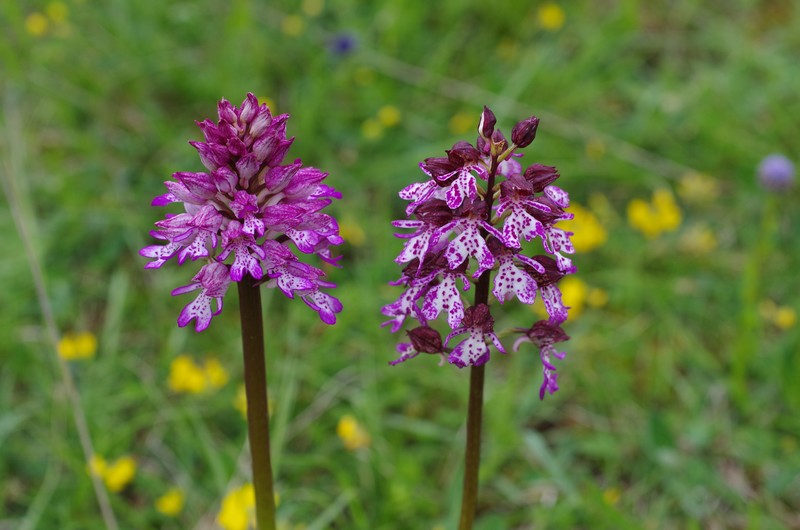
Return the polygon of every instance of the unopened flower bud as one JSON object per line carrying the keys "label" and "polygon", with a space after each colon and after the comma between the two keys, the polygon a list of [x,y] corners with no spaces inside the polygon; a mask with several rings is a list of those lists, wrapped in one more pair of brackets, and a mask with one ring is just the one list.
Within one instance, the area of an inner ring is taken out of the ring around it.
{"label": "unopened flower bud", "polygon": [[551,184],[560,177],[556,167],[547,166],[542,164],[533,164],[526,169],[524,173],[524,178],[529,182],[532,187],[534,192],[538,193],[543,191],[545,187]]}
{"label": "unopened flower bud", "polygon": [[496,122],[496,118],[493,112],[485,105],[483,110],[478,128],[478,131],[482,138],[488,139],[492,136]]}
{"label": "unopened flower bud", "polygon": [[407,332],[415,351],[427,353],[443,353],[443,343],[440,333],[436,330],[428,326],[420,326]]}
{"label": "unopened flower bud", "polygon": [[523,148],[528,146],[535,138],[539,122],[539,118],[532,116],[517,123],[512,130],[512,142],[518,147]]}
{"label": "unopened flower bud", "polygon": [[460,141],[453,145],[452,149],[446,151],[449,161],[456,167],[462,167],[471,164],[481,159],[480,152],[472,145],[465,141]]}

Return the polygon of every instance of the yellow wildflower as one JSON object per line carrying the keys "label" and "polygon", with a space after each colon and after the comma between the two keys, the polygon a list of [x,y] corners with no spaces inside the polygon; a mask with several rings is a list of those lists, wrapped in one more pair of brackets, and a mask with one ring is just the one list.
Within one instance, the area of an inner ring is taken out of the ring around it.
{"label": "yellow wildflower", "polygon": [[107,463],[104,458],[98,455],[92,455],[88,465],[88,469],[89,473],[102,479],[106,471],[107,467]]}
{"label": "yellow wildflower", "polygon": [[383,135],[383,126],[378,120],[369,118],[362,123],[362,135],[368,140],[375,140],[379,138]]}
{"label": "yellow wildflower", "polygon": [[457,135],[462,135],[468,132],[472,131],[472,129],[477,127],[478,120],[476,118],[473,114],[463,111],[461,111],[452,116],[452,117],[449,121],[449,129],[452,134]]}
{"label": "yellow wildflower", "polygon": [[170,367],[170,374],[168,380],[168,385],[171,390],[178,393],[183,392],[197,394],[209,390],[215,390],[224,386],[229,379],[228,373],[217,359],[207,359],[202,367],[194,362],[189,355],[180,355],[173,360]]}
{"label": "yellow wildflower", "polygon": [[65,22],[68,16],[68,9],[67,5],[63,2],[59,1],[52,1],[47,4],[45,8],[45,12],[50,19],[54,22],[58,24]]}
{"label": "yellow wildflower", "polygon": [[717,245],[717,239],[713,232],[706,224],[696,224],[687,229],[681,236],[679,243],[680,248],[687,253],[699,255],[706,254],[715,249]]}
{"label": "yellow wildflower", "polygon": [[374,82],[375,75],[373,70],[363,66],[356,69],[354,73],[354,78],[355,82],[361,85],[368,85]]}
{"label": "yellow wildflower", "polygon": [[48,19],[41,12],[34,12],[26,17],[24,23],[25,30],[30,34],[36,37],[39,37],[45,34],[48,29],[49,23]]}
{"label": "yellow wildflower", "polygon": [[281,29],[285,35],[295,37],[301,35],[305,29],[305,22],[303,18],[297,15],[286,15],[281,23]]}
{"label": "yellow wildflower", "polygon": [[272,114],[275,115],[277,114],[276,106],[274,100],[266,96],[258,96],[257,98],[260,104],[266,104],[269,108]]}
{"label": "yellow wildflower", "polygon": [[612,506],[616,505],[619,501],[621,495],[620,491],[616,488],[611,487],[603,491],[602,497],[604,502],[609,505]]}
{"label": "yellow wildflower", "polygon": [[678,187],[678,193],[682,199],[688,202],[699,203],[707,203],[716,200],[720,193],[720,187],[718,181],[709,175],[697,172],[689,172],[684,175],[679,182]]}
{"label": "yellow wildflower", "polygon": [[548,31],[556,31],[562,27],[566,18],[565,13],[559,5],[553,2],[547,2],[539,7],[537,14],[539,25],[544,29]]}
{"label": "yellow wildflower", "polygon": [[[514,59],[518,55],[519,49],[519,45],[517,41],[511,38],[506,37],[501,39],[496,49],[496,54],[502,61],[508,62]],[[453,134],[459,134],[458,132]]]}
{"label": "yellow wildflower", "polygon": [[571,220],[562,221],[559,226],[565,230],[573,233],[570,239],[577,252],[588,252],[602,245],[607,241],[608,235],[606,230],[592,211],[576,203],[572,203],[568,209],[575,217]]}
{"label": "yellow wildflower", "polygon": [[586,297],[586,302],[588,306],[593,307],[601,307],[607,304],[609,297],[608,292],[603,289],[592,287],[589,291]]}
{"label": "yellow wildflower", "polygon": [[795,309],[789,306],[779,306],[773,301],[768,299],[761,302],[759,306],[759,311],[763,319],[774,325],[780,329],[785,330],[792,328],[797,323],[797,315]]}
{"label": "yellow wildflower", "polygon": [[97,340],[94,334],[90,332],[84,332],[75,334],[66,334],[62,337],[57,346],[58,355],[63,359],[68,361],[72,360],[89,359],[95,356],[97,349]]}
{"label": "yellow wildflower", "polygon": [[370,445],[371,440],[369,435],[352,415],[347,414],[341,417],[337,426],[337,434],[345,445],[346,449],[353,451]]}
{"label": "yellow wildflower", "polygon": [[366,238],[365,232],[359,223],[353,220],[352,218],[345,217],[339,222],[340,232],[340,236],[348,243],[356,247],[362,246]]}
{"label": "yellow wildflower", "polygon": [[304,13],[305,14],[310,17],[314,17],[318,15],[322,12],[324,5],[323,0],[303,0],[301,5]]}
{"label": "yellow wildflower", "polygon": [[125,456],[116,460],[115,462],[108,466],[104,474],[103,478],[109,490],[113,492],[121,491],[133,478],[136,472],[137,466],[136,462],[133,457]]}
{"label": "yellow wildflower", "polygon": [[653,194],[652,204],[637,198],[629,202],[627,210],[628,220],[631,225],[649,238],[654,238],[666,231],[673,231],[680,225],[682,218],[681,211],[675,201],[671,192],[666,189],[658,189]]}
{"label": "yellow wildflower", "polygon": [[214,359],[207,359],[204,364],[204,370],[206,379],[209,387],[213,389],[218,389],[224,386],[228,381],[229,377],[227,372],[218,360]]}
{"label": "yellow wildflower", "polygon": [[239,385],[236,396],[234,400],[234,406],[241,414],[245,420],[247,417],[247,405],[246,390],[244,385]]}
{"label": "yellow wildflower", "polygon": [[204,391],[206,387],[206,378],[202,369],[187,355],[180,355],[171,362],[168,383],[169,388],[173,391],[179,393],[183,392],[196,394]]}
{"label": "yellow wildflower", "polygon": [[589,288],[585,282],[579,278],[571,275],[563,278],[558,284],[562,294],[562,300],[564,304],[569,307],[569,317],[574,319],[581,314],[589,292]]}
{"label": "yellow wildflower", "polygon": [[606,145],[601,139],[597,138],[593,138],[588,140],[585,146],[585,152],[588,158],[595,160],[601,159],[605,155],[606,149]]}
{"label": "yellow wildflower", "polygon": [[255,515],[254,511],[255,503],[255,494],[253,485],[248,483],[237,489],[235,489],[228,493],[222,501],[220,510],[216,518],[216,522],[225,530],[247,530],[250,525],[255,526]]}
{"label": "yellow wildflower", "polygon": [[135,459],[130,456],[123,456],[109,464],[103,457],[97,455],[93,455],[88,465],[88,469],[89,473],[102,479],[110,491],[115,492],[119,492],[132,480],[135,475],[137,467]]}
{"label": "yellow wildflower", "polygon": [[776,326],[784,330],[791,328],[797,323],[797,316],[796,312],[792,307],[784,306],[779,306],[773,320]]}
{"label": "yellow wildflower", "polygon": [[398,108],[392,105],[385,105],[380,108],[377,113],[377,119],[384,127],[393,127],[400,123],[401,118],[401,114]]}
{"label": "yellow wildflower", "polygon": [[185,500],[185,494],[180,488],[172,488],[156,500],[155,505],[157,511],[169,517],[173,517],[179,514],[183,508]]}

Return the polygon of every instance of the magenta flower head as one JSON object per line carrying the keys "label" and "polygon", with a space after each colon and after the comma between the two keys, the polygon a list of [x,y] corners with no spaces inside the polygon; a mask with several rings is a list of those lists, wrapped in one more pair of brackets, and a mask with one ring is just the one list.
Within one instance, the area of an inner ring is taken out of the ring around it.
{"label": "magenta flower head", "polygon": [[206,172],[178,172],[165,184],[168,192],[151,201],[154,206],[182,203],[183,211],[158,221],[152,235],[164,244],[144,247],[139,253],[152,260],[144,268],[158,268],[174,257],[178,263],[200,260],[203,264],[189,285],[172,290],[174,296],[199,289],[200,294],[184,308],[177,321],[182,328],[194,319],[197,332],[207,329],[213,316],[221,313],[224,296],[231,282],[238,282],[248,275],[269,287],[278,287],[290,298],[299,297],[328,324],[333,324],[343,305],[335,298],[320,289],[336,286],[324,280],[324,271],[299,261],[297,254],[315,254],[329,264],[336,265],[337,258],[332,257],[331,246],[342,243],[336,219],[322,212],[340,193],[322,183],[328,173],[303,165],[299,159],[287,164],[283,160],[294,139],[285,137],[288,114],[273,116],[265,103],[260,105],[253,94],[248,94],[240,108],[223,99],[218,104],[219,120],[216,124],[209,120],[197,122],[206,140],[189,142],[198,152]]}
{"label": "magenta flower head", "polygon": [[[411,230],[395,235],[407,241],[395,262],[406,265],[400,279],[391,284],[403,286],[405,290],[398,300],[383,307],[382,313],[391,319],[383,324],[396,333],[409,321],[414,321],[408,334],[410,341],[398,345],[399,358],[389,364],[398,364],[424,353],[437,354],[458,367],[479,366],[490,360],[492,347],[502,353],[506,352],[494,328],[491,306],[516,299],[525,304],[533,304],[539,295],[550,318],[535,323],[530,327],[511,330],[525,334],[522,342],[532,342],[540,351],[544,380],[540,396],[557,389],[554,359],[563,359],[564,353],[554,352],[553,343],[568,339],[560,326],[568,316],[558,285],[560,278],[577,271],[568,255],[575,253],[569,237],[573,234],[558,227],[559,222],[574,217],[565,210],[569,205],[569,194],[553,184],[560,176],[556,168],[535,163],[523,170],[518,151],[534,141],[540,120],[532,116],[513,126],[510,143],[496,127],[496,116],[485,106],[478,123],[479,136],[475,145],[459,141],[443,157],[426,159],[419,165],[429,179],[406,186],[399,196],[408,201],[407,218],[392,222],[396,228]],[[430,323],[441,315],[450,329],[445,338]],[[472,305],[465,298],[465,293],[475,287],[475,296]]]}

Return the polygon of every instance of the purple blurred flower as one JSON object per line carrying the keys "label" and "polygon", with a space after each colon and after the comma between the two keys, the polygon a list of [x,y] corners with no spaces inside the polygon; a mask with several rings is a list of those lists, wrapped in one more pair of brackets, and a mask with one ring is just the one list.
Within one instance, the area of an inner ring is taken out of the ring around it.
{"label": "purple blurred flower", "polygon": [[763,159],[758,167],[758,176],[761,183],[767,190],[779,192],[790,189],[794,185],[795,171],[793,163],[786,157],[780,154],[771,154]]}
{"label": "purple blurred flower", "polygon": [[[167,193],[156,197],[152,202],[155,207],[180,202],[185,212],[167,215],[150,234],[164,244],[147,246],[140,251],[140,255],[153,259],[144,268],[158,268],[175,256],[179,265],[186,261],[202,259],[205,263],[189,285],[172,290],[173,296],[200,289],[200,295],[185,307],[177,322],[182,327],[195,319],[195,329],[200,332],[208,327],[212,318],[221,312],[223,297],[231,281],[239,282],[247,275],[265,282],[268,287],[278,286],[290,299],[296,294],[328,324],[333,324],[342,308],[339,300],[319,290],[336,286],[323,280],[324,272],[300,262],[290,244],[302,253],[318,255],[322,260],[335,265],[338,258],[332,258],[330,247],[342,243],[336,219],[320,212],[341,194],[322,183],[327,174],[313,167],[304,167],[299,159],[286,165],[281,164],[294,138],[286,139],[287,114],[273,116],[265,103],[260,105],[253,94],[248,94],[240,108],[223,99],[218,104],[219,120],[216,124],[209,120],[198,122],[206,140],[189,142],[197,150],[206,172],[178,172],[173,174],[174,180],[165,182]],[[216,310],[212,311],[212,302],[216,302]]]}
{"label": "purple blurred flower", "polygon": [[334,55],[341,56],[345,56],[353,52],[357,46],[358,42],[355,36],[349,33],[343,32],[335,35],[328,41],[328,50]]}
{"label": "purple blurred flower", "polygon": [[[396,333],[411,319],[412,323],[411,342],[398,345],[399,358],[389,363],[394,365],[416,357],[422,352],[440,354],[457,367],[478,366],[489,361],[492,344],[497,351],[506,353],[494,329],[494,320],[490,312],[490,300],[477,299],[471,306],[463,295],[476,282],[484,282],[497,302],[503,304],[515,298],[525,304],[533,304],[539,292],[550,319],[536,324],[527,339],[539,346],[545,379],[544,388],[552,393],[557,389],[555,369],[550,359],[564,357],[552,349],[552,343],[568,339],[559,326],[568,317],[557,284],[562,277],[575,272],[576,268],[566,256],[575,252],[570,240],[571,233],[556,227],[559,221],[571,219],[573,215],[565,210],[569,205],[569,194],[553,184],[560,176],[554,167],[534,163],[524,171],[516,151],[533,142],[540,122],[534,116],[521,121],[513,129],[510,143],[496,127],[496,117],[485,106],[478,124],[479,136],[475,145],[460,141],[446,152],[446,157],[426,158],[419,166],[429,179],[404,187],[399,196],[409,202],[406,211],[408,218],[392,222],[394,227],[411,231],[394,235],[406,241],[395,262],[406,265],[400,279],[390,284],[406,288],[398,299],[382,308],[383,314],[391,318],[383,324]],[[441,337],[428,323],[443,314],[451,331],[442,344]],[[467,334],[465,338],[450,348],[450,343],[456,336]],[[536,253],[532,245],[538,245],[545,254]],[[422,341],[421,336],[439,340]],[[486,276],[495,274],[493,282]]]}

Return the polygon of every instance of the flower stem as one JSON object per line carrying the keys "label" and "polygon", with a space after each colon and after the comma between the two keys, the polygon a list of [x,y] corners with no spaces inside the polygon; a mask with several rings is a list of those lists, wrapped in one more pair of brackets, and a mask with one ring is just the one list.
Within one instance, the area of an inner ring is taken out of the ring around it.
{"label": "flower stem", "polygon": [[[476,515],[478,496],[478,478],[480,463],[480,456],[483,396],[485,373],[485,365],[471,367],[470,376],[470,385],[468,406],[464,478],[463,483],[461,512],[458,530],[471,530]],[[491,270],[485,270],[479,278],[476,287],[474,305],[488,304]],[[494,186],[498,163],[497,157],[493,157],[492,163],[487,181],[487,191],[485,198],[487,222],[491,217],[491,213],[493,198],[492,190]],[[483,238],[487,236],[485,230],[481,230]]]}
{"label": "flower stem", "polygon": [[461,514],[458,530],[471,530],[476,513],[478,492],[478,473],[480,465],[480,454],[483,396],[485,365],[471,367],[470,378],[470,387],[468,409],[464,476],[462,496]]}
{"label": "flower stem", "polygon": [[249,439],[252,461],[252,472],[255,496],[257,526],[258,530],[276,530],[275,510],[270,450],[268,406],[262,311],[260,289],[248,274],[238,284],[243,349],[245,386],[247,403],[247,416]]}

